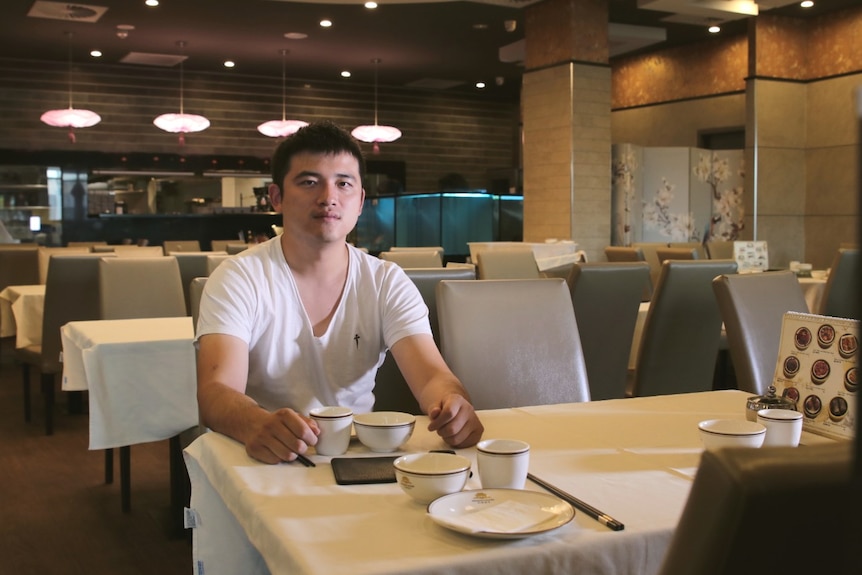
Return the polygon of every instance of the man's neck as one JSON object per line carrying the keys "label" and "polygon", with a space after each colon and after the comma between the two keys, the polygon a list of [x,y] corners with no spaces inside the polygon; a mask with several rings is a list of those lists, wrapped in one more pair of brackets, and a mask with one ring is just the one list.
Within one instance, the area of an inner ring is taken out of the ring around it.
{"label": "man's neck", "polygon": [[314,245],[293,241],[287,236],[283,235],[281,239],[282,250],[289,267],[294,275],[309,277],[324,277],[333,274],[343,273],[348,261],[348,250],[345,242],[322,242]]}

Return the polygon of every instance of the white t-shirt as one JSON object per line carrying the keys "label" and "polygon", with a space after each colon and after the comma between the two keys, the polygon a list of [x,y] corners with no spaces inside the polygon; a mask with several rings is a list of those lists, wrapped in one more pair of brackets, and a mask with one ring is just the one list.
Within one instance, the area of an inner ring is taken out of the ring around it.
{"label": "white t-shirt", "polygon": [[298,290],[277,237],[227,259],[214,270],[206,283],[200,304],[197,337],[213,333],[227,334],[243,339],[249,346],[249,369],[246,393],[267,410],[289,407],[305,415],[314,407],[332,405],[351,407],[356,414],[371,411],[374,401],[373,391],[377,369],[384,360],[386,349],[405,336],[431,333],[427,308],[417,288],[400,267],[349,246],[349,269],[343,293],[326,332],[320,337],[314,337],[311,323],[301,302]]}

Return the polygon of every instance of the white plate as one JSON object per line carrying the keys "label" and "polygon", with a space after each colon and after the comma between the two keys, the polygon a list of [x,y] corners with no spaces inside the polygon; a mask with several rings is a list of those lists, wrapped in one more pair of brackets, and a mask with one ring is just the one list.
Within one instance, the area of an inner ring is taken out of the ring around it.
{"label": "white plate", "polygon": [[[464,491],[442,496],[429,504],[427,511],[432,520],[442,526],[455,531],[483,538],[502,539],[517,539],[554,530],[568,523],[574,518],[575,512],[571,505],[555,496],[543,492],[511,489],[479,489],[481,490]],[[500,513],[505,509],[507,518],[517,523],[522,520],[524,525],[501,529],[500,522],[493,517],[495,512],[491,511],[495,506]]]}

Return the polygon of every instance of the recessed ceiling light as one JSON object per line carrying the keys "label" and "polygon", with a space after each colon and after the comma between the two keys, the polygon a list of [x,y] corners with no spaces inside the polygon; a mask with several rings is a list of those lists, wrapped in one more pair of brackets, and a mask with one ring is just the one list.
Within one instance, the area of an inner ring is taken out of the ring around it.
{"label": "recessed ceiling light", "polygon": [[369,1],[364,3],[364,6],[368,9],[374,9],[378,7],[378,6],[377,2]]}
{"label": "recessed ceiling light", "polygon": [[289,32],[284,34],[285,38],[293,40],[298,40],[305,39],[309,36],[307,34],[299,32]]}
{"label": "recessed ceiling light", "polygon": [[480,89],[484,89],[486,86],[487,85],[483,82],[477,82],[475,85],[476,88]]}
{"label": "recessed ceiling light", "polygon": [[800,3],[801,8],[809,8],[813,6],[814,2],[811,0],[805,0]]}
{"label": "recessed ceiling light", "polygon": [[159,5],[159,0],[145,0],[145,2],[146,6],[153,7],[155,7]]}
{"label": "recessed ceiling light", "polygon": [[478,23],[472,25],[473,29],[480,30],[484,30],[488,28],[488,25],[484,23]]}
{"label": "recessed ceiling light", "polygon": [[91,57],[98,58],[102,56],[103,55],[101,51],[99,50],[91,50],[90,53]]}
{"label": "recessed ceiling light", "polygon": [[708,32],[712,33],[713,34],[720,32],[721,28],[720,27],[716,25],[713,25],[708,28]]}
{"label": "recessed ceiling light", "polygon": [[235,62],[230,60],[226,60],[224,63],[224,67],[229,68],[234,68],[236,64],[235,63]]}
{"label": "recessed ceiling light", "polygon": [[347,78],[351,77],[351,72],[346,70],[344,71],[342,71],[340,75],[345,78]]}
{"label": "recessed ceiling light", "polygon": [[332,26],[333,24],[331,20],[325,19],[320,21],[319,25],[322,27],[327,28]]}

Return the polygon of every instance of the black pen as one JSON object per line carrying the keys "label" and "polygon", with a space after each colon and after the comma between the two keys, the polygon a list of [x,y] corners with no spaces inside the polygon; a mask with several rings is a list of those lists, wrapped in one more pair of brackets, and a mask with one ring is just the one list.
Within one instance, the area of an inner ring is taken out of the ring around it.
{"label": "black pen", "polygon": [[566,501],[602,524],[615,531],[620,531],[624,529],[624,525],[620,522],[585,502],[562,490],[538,478],[529,472],[526,477],[548,491]]}
{"label": "black pen", "polygon": [[299,462],[303,465],[307,467],[316,467],[316,464],[312,461],[303,455],[298,453],[296,453],[296,457],[295,461]]}

